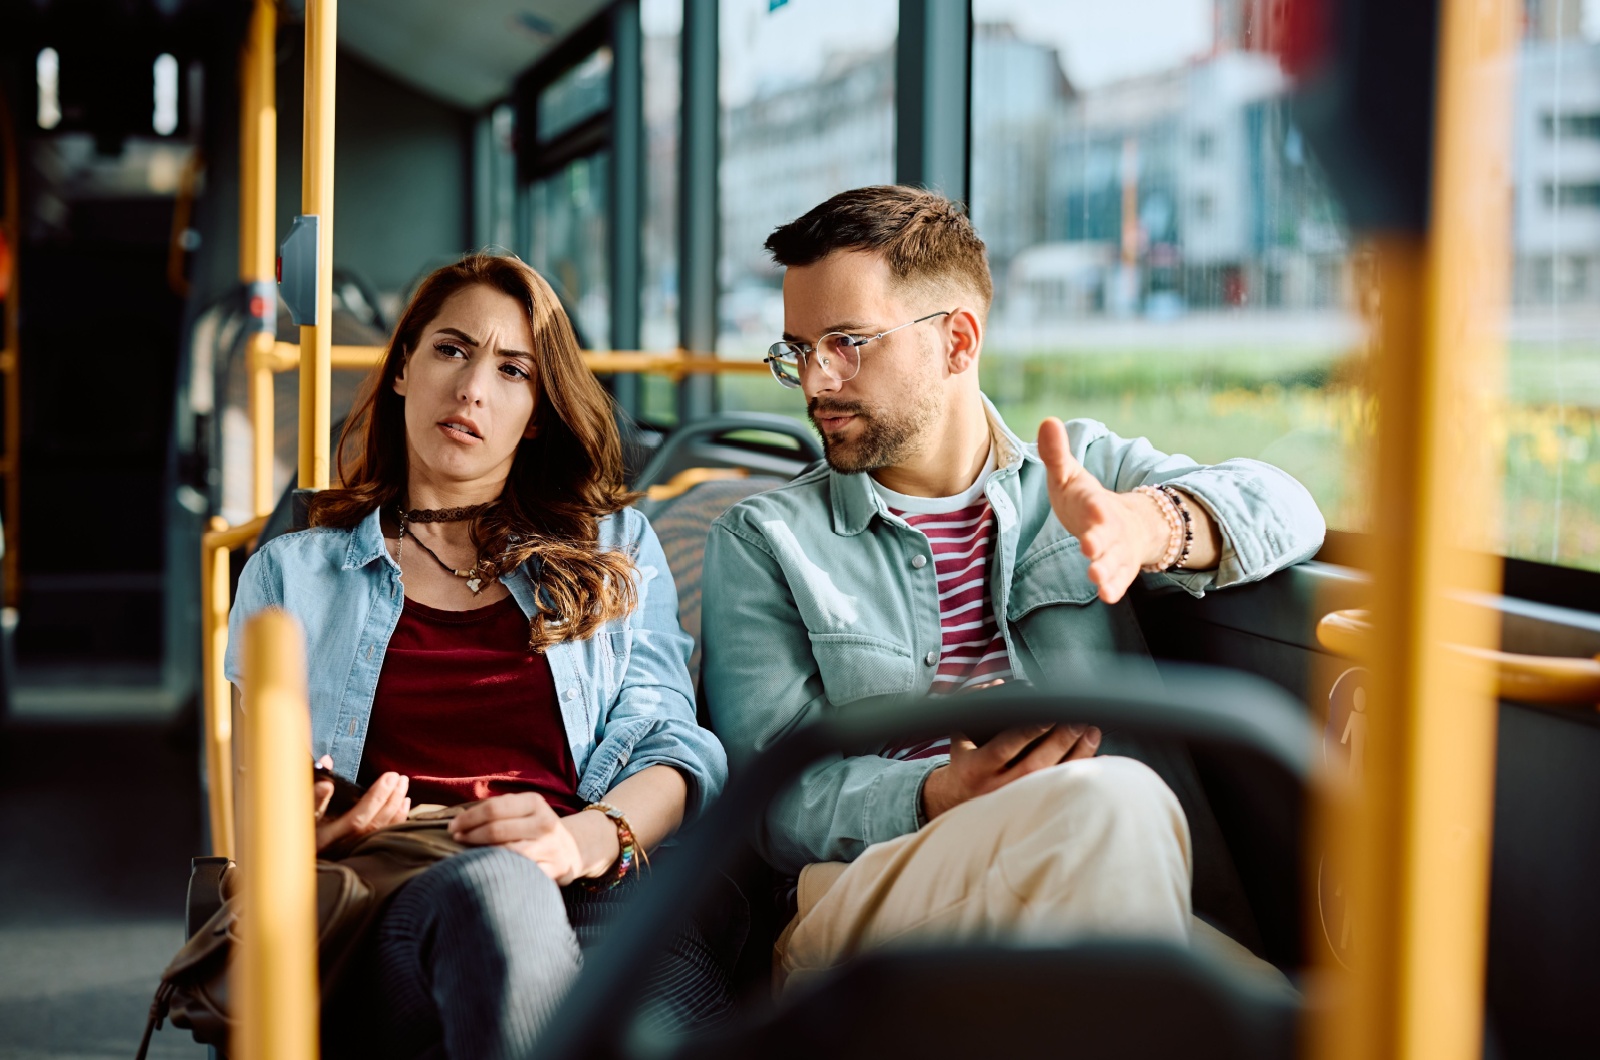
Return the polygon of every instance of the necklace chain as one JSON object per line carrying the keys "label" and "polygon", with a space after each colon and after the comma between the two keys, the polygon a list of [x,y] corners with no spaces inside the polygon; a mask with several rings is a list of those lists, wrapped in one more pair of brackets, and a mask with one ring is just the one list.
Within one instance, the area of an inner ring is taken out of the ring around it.
{"label": "necklace chain", "polygon": [[[467,570],[459,570],[446,563],[434,550],[413,533],[415,543],[434,559],[442,569],[455,576],[465,580],[467,588],[475,595],[482,590],[481,557]],[[399,520],[399,529],[396,551],[396,562],[399,564],[408,523],[413,513],[402,510],[398,511]],[[445,512],[458,511],[467,511],[472,509],[446,509]],[[457,521],[451,520],[435,519],[422,521]],[[489,507],[483,504],[479,509]]]}

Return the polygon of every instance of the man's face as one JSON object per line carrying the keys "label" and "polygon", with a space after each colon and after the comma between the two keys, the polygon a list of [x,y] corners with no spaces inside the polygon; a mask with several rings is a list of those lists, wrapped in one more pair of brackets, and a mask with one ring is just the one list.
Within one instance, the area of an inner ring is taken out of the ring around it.
{"label": "man's face", "polygon": [[[946,382],[943,316],[858,346],[859,370],[848,381],[819,366],[817,356],[808,357],[800,376],[809,416],[820,432],[829,466],[842,473],[857,473],[898,465],[920,450],[931,427],[942,418]],[[784,279],[785,339],[813,347],[824,334],[840,332],[855,336],[873,336],[945,307],[924,304],[915,290],[893,286],[890,270],[879,254],[860,251],[836,251],[814,264],[788,268]]]}

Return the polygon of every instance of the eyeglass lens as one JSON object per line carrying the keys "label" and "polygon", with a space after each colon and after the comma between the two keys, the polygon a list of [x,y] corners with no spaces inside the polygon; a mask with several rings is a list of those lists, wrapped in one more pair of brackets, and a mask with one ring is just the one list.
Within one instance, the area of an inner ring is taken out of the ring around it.
{"label": "eyeglass lens", "polygon": [[786,342],[774,344],[769,353],[769,364],[775,377],[786,386],[796,388],[802,386],[800,376],[803,363],[824,372],[839,382],[849,381],[859,370],[860,356],[858,347],[850,336],[842,333],[830,333],[820,338],[815,348],[810,353],[800,353],[801,348]]}

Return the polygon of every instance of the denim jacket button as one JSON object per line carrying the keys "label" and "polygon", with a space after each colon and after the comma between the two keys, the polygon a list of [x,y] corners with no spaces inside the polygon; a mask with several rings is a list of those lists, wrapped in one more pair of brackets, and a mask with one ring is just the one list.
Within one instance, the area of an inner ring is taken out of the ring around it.
{"label": "denim jacket button", "polygon": [[927,560],[924,555],[918,554],[912,558],[911,563],[912,567],[916,569],[921,569],[926,566]]}
{"label": "denim jacket button", "polygon": [[570,687],[565,690],[562,698],[566,700],[571,700],[577,696],[577,689],[574,687]]}
{"label": "denim jacket button", "polygon": [[939,657],[938,652],[934,651],[929,651],[924,660],[926,665],[931,666],[935,665],[938,661]]}

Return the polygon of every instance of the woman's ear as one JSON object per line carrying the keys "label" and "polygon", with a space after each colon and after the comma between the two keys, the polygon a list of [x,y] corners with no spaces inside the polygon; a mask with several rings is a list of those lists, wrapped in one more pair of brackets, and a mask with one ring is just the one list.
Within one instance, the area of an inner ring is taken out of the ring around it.
{"label": "woman's ear", "polygon": [[403,351],[400,368],[392,383],[393,390],[398,396],[405,397],[407,392],[406,375],[406,370],[409,360],[409,351]]}

